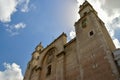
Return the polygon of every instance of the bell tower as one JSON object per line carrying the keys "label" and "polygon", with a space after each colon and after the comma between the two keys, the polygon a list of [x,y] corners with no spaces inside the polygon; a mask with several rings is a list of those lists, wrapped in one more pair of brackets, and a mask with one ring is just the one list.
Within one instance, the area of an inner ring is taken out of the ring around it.
{"label": "bell tower", "polygon": [[82,41],[86,43],[85,41],[87,40],[91,40],[92,38],[96,39],[95,38],[97,39],[102,37],[103,38],[105,39],[101,39],[105,41],[107,48],[109,45],[109,49],[112,51],[115,50],[115,47],[111,38],[105,26],[103,21],[98,17],[97,13],[88,1],[85,1],[80,7],[79,13],[81,18],[75,23],[75,27],[77,38],[78,39],[79,37],[79,40],[82,44],[81,40]]}
{"label": "bell tower", "polygon": [[[113,56],[112,51],[115,50],[115,47],[109,34],[102,20],[98,17],[97,13],[88,1],[85,1],[80,7],[79,13],[80,15],[80,19],[75,23],[76,37],[77,54],[78,62],[80,69],[80,76],[81,80],[117,80],[119,76],[119,74],[115,63],[113,59]],[[95,76],[92,76],[93,75]]]}

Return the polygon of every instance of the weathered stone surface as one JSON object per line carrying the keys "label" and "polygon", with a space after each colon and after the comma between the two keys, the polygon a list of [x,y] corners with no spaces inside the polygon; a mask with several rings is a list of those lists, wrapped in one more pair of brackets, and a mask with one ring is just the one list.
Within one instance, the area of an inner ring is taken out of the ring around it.
{"label": "weathered stone surface", "polygon": [[32,58],[28,65],[24,78],[24,80],[118,80],[119,78],[119,73],[118,69],[114,60],[113,53],[112,53],[115,49],[115,47],[104,25],[104,24],[97,15],[97,13],[90,4],[86,1],[81,6],[79,11],[81,18],[75,23],[76,37],[67,43],[66,36],[66,34],[64,33],[62,34],[49,45],[45,48],[44,49],[40,43],[36,48],[36,49],[32,55]]}

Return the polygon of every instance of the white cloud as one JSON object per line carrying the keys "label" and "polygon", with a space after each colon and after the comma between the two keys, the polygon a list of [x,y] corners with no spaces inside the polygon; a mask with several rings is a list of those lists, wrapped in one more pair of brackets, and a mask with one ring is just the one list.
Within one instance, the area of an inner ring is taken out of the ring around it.
{"label": "white cloud", "polygon": [[0,21],[3,22],[10,22],[11,21],[11,17],[19,8],[17,7],[23,6],[20,8],[22,12],[28,12],[29,7],[28,9],[29,0],[0,0]]}
{"label": "white cloud", "polygon": [[69,34],[69,35],[72,40],[75,36],[76,37],[75,31],[71,31]]}
{"label": "white cloud", "polygon": [[10,22],[11,20],[11,16],[14,12],[18,11],[16,9],[17,4],[18,4],[17,0],[0,0],[0,21],[5,22]]}
{"label": "white cloud", "polygon": [[21,12],[28,12],[29,10],[29,4],[30,0],[21,0],[19,4],[23,4],[21,6]]}
{"label": "white cloud", "polygon": [[112,0],[108,0],[110,1],[104,0],[104,2],[101,7],[106,11],[107,11],[107,12],[109,15],[110,16],[115,14],[119,12],[120,12],[120,4],[119,6],[120,0],[114,0],[116,1]]}
{"label": "white cloud", "polygon": [[12,29],[6,29],[6,31],[11,35],[9,36],[14,36],[20,34],[17,32],[12,31]]}
{"label": "white cloud", "polygon": [[10,33],[11,37],[12,36],[18,35],[20,30],[24,29],[26,26],[26,24],[22,23],[21,21],[20,23],[12,25],[7,24],[5,25],[7,29],[5,30]]}
{"label": "white cloud", "polygon": [[84,1],[85,0],[75,0],[78,2],[78,6],[82,4]]}
{"label": "white cloud", "polygon": [[21,23],[16,24],[14,27],[16,29],[22,29],[26,27],[26,24],[25,24],[21,22]]}
{"label": "white cloud", "polygon": [[116,48],[120,48],[120,43],[118,39],[113,39],[114,45],[115,43]]}
{"label": "white cloud", "polygon": [[20,66],[15,63],[10,64],[6,63],[4,63],[5,70],[4,71],[0,71],[0,80],[23,80],[23,77]]}
{"label": "white cloud", "polygon": [[112,19],[112,20],[111,24],[112,28],[116,29],[120,28],[120,15],[116,17]]}

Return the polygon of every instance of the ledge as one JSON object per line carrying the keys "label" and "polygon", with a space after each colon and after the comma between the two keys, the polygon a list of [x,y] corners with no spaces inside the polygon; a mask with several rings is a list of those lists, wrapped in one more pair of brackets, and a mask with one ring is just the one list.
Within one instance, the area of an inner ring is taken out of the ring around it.
{"label": "ledge", "polygon": [[65,51],[63,51],[59,53],[55,56],[59,57],[63,55],[65,55]]}

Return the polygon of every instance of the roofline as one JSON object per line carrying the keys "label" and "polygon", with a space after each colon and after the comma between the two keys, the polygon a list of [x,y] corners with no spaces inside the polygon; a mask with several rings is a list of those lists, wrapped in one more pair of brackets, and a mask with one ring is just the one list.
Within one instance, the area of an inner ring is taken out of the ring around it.
{"label": "roofline", "polygon": [[74,41],[76,40],[76,37],[74,38],[64,45],[64,47],[66,47]]}
{"label": "roofline", "polygon": [[66,33],[63,32],[62,34],[53,41],[48,45],[46,46],[48,47],[42,48],[44,49],[40,52],[46,51],[45,50],[55,42],[61,37],[63,36],[67,37]]}

